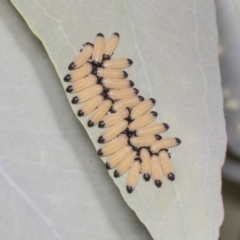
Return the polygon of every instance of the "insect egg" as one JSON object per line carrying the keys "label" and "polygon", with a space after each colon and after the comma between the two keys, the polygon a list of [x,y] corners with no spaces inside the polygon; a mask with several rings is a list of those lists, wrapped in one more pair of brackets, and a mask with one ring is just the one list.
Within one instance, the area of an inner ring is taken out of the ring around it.
{"label": "insect egg", "polygon": [[94,42],[94,47],[92,57],[92,64],[95,66],[100,66],[101,62],[102,62],[102,58],[105,45],[105,42],[103,34],[100,33],[96,35]]}
{"label": "insect egg", "polygon": [[121,69],[126,68],[132,65],[133,63],[134,62],[130,59],[122,58],[118,59],[114,59],[105,61],[102,63],[102,67],[104,68]]}
{"label": "insect egg", "polygon": [[125,99],[125,98],[133,96],[138,94],[139,93],[138,89],[134,88],[127,88],[125,89],[118,90],[114,89],[110,89],[107,94],[109,98],[113,99],[114,100]]}
{"label": "insect egg", "polygon": [[132,131],[134,131],[146,126],[153,122],[156,118],[157,116],[157,112],[151,111],[153,112],[149,112],[143,115],[132,122],[130,124],[128,128]]}
{"label": "insect egg", "polygon": [[113,52],[117,46],[119,41],[119,34],[117,33],[115,33],[111,35],[106,42],[104,51],[103,60],[109,60],[113,53]]}
{"label": "insect egg", "polygon": [[136,186],[138,181],[139,175],[140,170],[141,172],[141,159],[139,158],[135,158],[134,161],[131,166],[128,172],[127,178],[126,181],[126,188],[128,193],[132,193]]}
{"label": "insect egg", "polygon": [[169,157],[168,150],[167,152],[165,148],[163,151],[162,149],[159,153],[160,164],[161,164],[164,175],[170,180],[173,181],[175,178],[175,174],[174,176],[173,168]]}
{"label": "insect egg", "polygon": [[129,114],[129,111],[126,109],[122,109],[116,113],[106,115],[103,119],[104,120],[100,121],[98,126],[101,128],[106,128],[111,126],[117,123],[125,118],[127,118]]}
{"label": "insect egg", "polygon": [[69,70],[73,70],[80,67],[87,62],[92,55],[93,51],[93,44],[92,44],[88,42],[88,43],[85,44],[85,46],[79,54],[75,58],[70,64],[68,68]]}
{"label": "insect egg", "polygon": [[77,114],[80,117],[87,115],[93,111],[95,109],[102,103],[104,99],[102,95],[98,95],[94,97],[84,103],[83,104]]}
{"label": "insect egg", "polygon": [[88,127],[92,127],[100,122],[109,110],[112,104],[112,100],[108,99],[107,99],[103,101],[98,107],[91,115],[88,121]]}
{"label": "insect egg", "polygon": [[98,151],[98,155],[102,156],[106,156],[112,154],[116,152],[120,149],[127,145],[127,141],[128,139],[126,135],[122,134],[116,138],[109,142],[103,145]]}
{"label": "insect egg", "polygon": [[76,92],[82,91],[82,90],[92,86],[96,84],[97,82],[97,77],[91,74],[89,75],[88,76],[74,82],[69,86],[67,87],[66,91],[71,93],[71,92],[75,93]]}
{"label": "insect egg", "polygon": [[159,156],[157,155],[152,155],[151,158],[151,166],[152,176],[154,183],[157,187],[161,187],[163,178],[163,174],[159,159]]}
{"label": "insect egg", "polygon": [[133,81],[125,79],[120,79],[108,78],[104,78],[100,80],[100,82],[104,87],[112,89],[123,89],[133,87],[134,85]]}
{"label": "insect egg", "polygon": [[150,154],[147,148],[141,148],[140,153],[140,157],[142,160],[142,168],[141,172],[145,181],[149,181],[151,177],[151,163]]}
{"label": "insect egg", "polygon": [[80,79],[86,76],[91,73],[92,69],[92,65],[89,63],[85,63],[83,66],[78,69],[72,71],[64,77],[64,81],[67,82],[71,81],[72,82]]}
{"label": "insect egg", "polygon": [[114,69],[108,69],[98,68],[94,68],[92,71],[93,74],[96,75],[100,77],[107,78],[124,79],[128,77],[128,76],[127,72],[123,71],[124,70]]}
{"label": "insect egg", "polygon": [[77,104],[83,102],[84,102],[101,93],[102,93],[103,89],[104,88],[100,85],[94,85],[94,86],[87,88],[78,93],[77,92],[77,96],[73,97],[72,102],[73,104]]}
{"label": "insect egg", "polygon": [[163,139],[159,141],[154,141],[150,148],[151,152],[155,152],[154,153],[158,152],[162,149],[170,148],[178,146],[181,142],[180,139],[176,138],[166,138],[164,139]]}
{"label": "insect egg", "polygon": [[123,121],[120,121],[114,125],[106,129],[101,135],[98,140],[99,143],[102,143],[107,142],[111,140],[117,136],[127,128],[128,124],[129,123],[125,120],[121,120]]}

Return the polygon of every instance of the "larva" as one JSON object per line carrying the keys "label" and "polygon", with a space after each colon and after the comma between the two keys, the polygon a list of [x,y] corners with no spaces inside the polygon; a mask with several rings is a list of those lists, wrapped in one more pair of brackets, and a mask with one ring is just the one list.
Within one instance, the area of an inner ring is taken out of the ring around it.
{"label": "larva", "polygon": [[94,75],[91,74],[89,75],[88,76],[74,82],[69,86],[66,89],[67,92],[72,93],[80,92],[81,91],[96,84],[97,82],[97,77]]}
{"label": "larva", "polygon": [[154,141],[158,140],[157,141],[161,139],[161,136],[157,135],[147,135],[149,136],[139,137],[132,137],[130,140],[131,145],[132,145],[137,148],[139,148],[152,145],[154,142]]}
{"label": "larva", "polygon": [[141,171],[141,164],[142,160],[139,158],[135,158],[133,163],[132,163],[127,176],[126,184],[126,188],[128,193],[132,193],[132,192],[135,188],[137,184],[139,176],[139,172]]}
{"label": "larva", "polygon": [[75,97],[72,98],[72,102],[73,104],[77,104],[83,102],[84,102],[101,93],[102,93],[103,89],[104,88],[100,85],[94,85],[94,86],[87,88],[82,91],[78,92]]}
{"label": "larva", "polygon": [[161,149],[165,149],[174,147],[178,146],[181,142],[180,139],[176,138],[166,138],[164,139],[163,139],[159,141],[154,141],[150,148],[151,152],[156,153],[160,151]]}
{"label": "larva", "polygon": [[133,63],[134,62],[130,59],[122,58],[118,59],[116,59],[104,61],[102,64],[102,68],[106,68],[121,69],[126,68],[132,65]]}
{"label": "larva", "polygon": [[103,60],[109,60],[113,53],[113,52],[117,46],[119,41],[119,34],[117,33],[113,33],[108,39],[106,42],[104,51]]}
{"label": "larva", "polygon": [[80,79],[86,76],[91,73],[91,72],[93,68],[91,64],[92,63],[85,63],[83,66],[78,69],[72,71],[64,77],[64,81],[66,82],[70,82],[70,81],[72,82]]}
{"label": "larva", "polygon": [[107,96],[112,99],[114,100],[125,99],[125,98],[133,96],[138,94],[139,93],[138,89],[134,88],[127,88],[125,89],[118,90],[114,89],[110,89],[107,93]]}
{"label": "larva", "polygon": [[100,105],[101,105],[104,100],[104,97],[102,95],[98,95],[94,97],[82,104],[80,111],[79,109],[77,115],[80,117],[87,115],[90,113]]}
{"label": "larva", "polygon": [[154,183],[157,187],[161,187],[163,178],[163,172],[160,164],[159,157],[157,154],[155,154],[151,156],[151,168],[152,176]]}
{"label": "larva", "polygon": [[139,180],[139,174],[142,174],[143,180],[148,181],[152,178],[155,185],[159,188],[162,184],[163,178],[163,174],[170,180],[174,180],[175,176],[168,151],[168,148],[177,147],[181,142],[179,138],[163,138],[159,135],[169,129],[169,125],[165,123],[153,123],[156,119],[158,115],[156,111],[151,111],[156,102],[154,98],[144,99],[144,97],[138,95],[139,91],[134,87],[134,81],[126,79],[129,75],[123,69],[132,65],[133,61],[128,58],[110,59],[119,42],[119,33],[112,34],[105,43],[104,34],[98,33],[94,40],[94,45],[90,43],[86,43],[81,53],[70,63],[69,67],[70,73],[64,77],[64,82],[70,82],[66,89],[67,94],[72,94],[72,104],[80,104],[77,116],[82,117],[90,114],[87,124],[89,128],[98,124],[98,128],[105,128],[97,141],[103,145],[98,151],[98,156],[109,156],[106,162],[106,169],[114,169],[114,177],[120,177],[127,172],[126,185],[126,189],[128,193],[132,193],[136,187]]}
{"label": "larva", "polygon": [[172,166],[168,152],[166,149],[164,149],[160,151],[159,154],[160,163],[162,167],[163,172],[166,177],[167,178],[172,181],[175,179],[173,168]]}
{"label": "larva", "polygon": [[93,68],[92,72],[93,74],[98,76],[101,77],[105,78],[109,78],[124,79],[128,77],[127,71],[126,73],[125,71],[118,69],[109,69],[97,68]]}
{"label": "larva", "polygon": [[156,101],[154,100],[156,99],[151,98],[149,99],[147,99],[143,101],[135,107],[132,109],[131,114],[131,118],[132,120],[136,119],[140,117],[147,112],[154,106]]}
{"label": "larva", "polygon": [[169,128],[169,126],[165,123],[154,123],[156,124],[149,125],[145,127],[141,128],[136,131],[136,136],[142,137],[150,135],[156,135],[164,132],[168,130]]}
{"label": "larva", "polygon": [[102,120],[103,121],[100,121],[98,126],[100,127],[98,128],[106,128],[111,126],[117,123],[125,118],[127,118],[129,115],[129,110],[125,108],[123,109],[122,109],[116,113],[106,115]]}
{"label": "larva", "polygon": [[104,50],[105,44],[105,40],[103,34],[100,33],[96,35],[94,42],[94,48],[92,56],[92,64],[95,66],[100,66],[101,62],[102,62],[102,58]]}
{"label": "larva", "polygon": [[94,47],[92,43],[87,42],[84,47],[82,51],[78,54],[73,61],[74,62],[71,62],[68,68],[69,70],[73,70],[80,67],[87,62],[92,55],[93,51],[93,47]]}
{"label": "larva", "polygon": [[134,85],[133,81],[125,79],[121,79],[107,78],[100,78],[99,83],[103,85],[105,87],[111,89],[123,89],[133,87]]}
{"label": "larva", "polygon": [[111,140],[117,136],[127,128],[128,124],[129,123],[125,120],[123,120],[119,122],[110,127],[105,130],[104,131],[100,136],[98,139],[99,144],[100,143],[104,143],[107,142]]}
{"label": "larva", "polygon": [[128,139],[126,135],[124,134],[122,134],[118,136],[118,137],[111,141],[103,145],[103,147],[98,150],[98,155],[101,156],[105,156],[110,155],[116,152],[120,149],[127,145]]}
{"label": "larva", "polygon": [[132,122],[130,123],[128,128],[132,131],[135,131],[150,124],[151,123],[155,120],[158,114],[156,113],[158,112],[153,111],[151,112],[146,113]]}
{"label": "larva", "polygon": [[151,177],[151,171],[152,173],[151,166],[152,166],[151,163],[151,159],[149,151],[147,148],[141,148],[140,153],[140,157],[142,160],[142,174],[145,181],[149,181]]}

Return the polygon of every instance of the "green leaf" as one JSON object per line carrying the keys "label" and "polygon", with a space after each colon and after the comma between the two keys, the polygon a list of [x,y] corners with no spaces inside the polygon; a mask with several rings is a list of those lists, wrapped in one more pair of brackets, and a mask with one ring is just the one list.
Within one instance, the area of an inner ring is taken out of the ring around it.
{"label": "green leaf", "polygon": [[[226,141],[225,126],[223,114],[217,47],[218,41],[214,6],[213,2],[198,0],[194,2],[184,1],[180,3],[165,0],[159,1],[69,1],[34,1],[12,0],[12,2],[23,16],[31,29],[43,43],[52,61],[61,80],[67,72],[67,66],[85,42],[92,41],[97,32],[101,32],[107,36],[116,31],[120,33],[121,40],[114,56],[131,58],[134,62],[133,66],[127,70],[130,76],[144,97],[154,97],[157,101],[156,110],[159,114],[158,122],[167,122],[170,126],[170,130],[162,136],[177,136],[184,142],[177,148],[172,150],[172,160],[176,175],[176,182],[164,181],[162,189],[157,189],[153,184],[147,183],[140,179],[137,189],[130,196],[125,189],[125,176],[114,180],[127,204],[134,210],[138,217],[145,225],[154,239],[217,239],[220,225],[223,217],[221,193],[221,167],[224,160]],[[99,163],[98,158],[91,148],[90,144],[83,133],[78,135],[79,127],[67,121],[70,117],[67,113],[65,102],[62,106],[51,101],[52,115],[57,107],[62,114],[56,121],[57,125],[53,132],[64,124],[72,131],[57,137],[63,144],[49,140],[61,154],[58,158],[57,168],[64,170],[73,161],[81,162],[78,171],[83,171],[86,177],[80,186],[74,183],[79,180],[78,175],[73,178],[69,176],[68,181],[73,184],[74,191],[86,194],[86,208],[93,207],[95,202],[101,202],[101,208],[96,208],[96,216],[83,212],[75,213],[70,221],[70,228],[75,226],[74,221],[82,214],[82,224],[78,229],[87,229],[98,236],[93,237],[90,233],[85,235],[84,239],[102,238],[117,239],[125,239],[124,231],[114,235],[100,235],[99,229],[92,227],[91,223],[97,219],[104,229],[107,223],[99,217],[99,212],[108,211],[107,200],[118,201],[119,196],[112,196],[108,184],[97,179],[102,174],[107,177],[107,173]],[[63,98],[63,91],[54,91],[52,79],[43,79],[42,88],[47,89],[50,96],[59,99]],[[86,128],[88,134],[96,148],[99,147],[96,141],[102,130],[95,128],[91,129]],[[83,146],[74,144],[66,134],[88,143]],[[55,221],[53,227],[60,237],[66,239],[72,239],[55,226]],[[73,158],[67,158],[63,152],[66,145],[73,151],[67,152],[71,155],[78,154]],[[63,222],[70,219],[58,214],[56,220]],[[122,210],[116,208],[112,213],[117,219]],[[54,184],[56,180],[54,175],[48,178]],[[95,159],[89,164],[88,159],[93,155]],[[114,227],[117,223],[112,220],[109,224]],[[81,123],[86,127],[86,118]],[[42,68],[36,64],[35,69]],[[108,194],[101,196],[105,190]],[[77,109],[72,106],[75,114]],[[59,195],[66,193],[59,191]],[[65,88],[66,84],[62,82]],[[89,188],[94,190],[90,192]]]}

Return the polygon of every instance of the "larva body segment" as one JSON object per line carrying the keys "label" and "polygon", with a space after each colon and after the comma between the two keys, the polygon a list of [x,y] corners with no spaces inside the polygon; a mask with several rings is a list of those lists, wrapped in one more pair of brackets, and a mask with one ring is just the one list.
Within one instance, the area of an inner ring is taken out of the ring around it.
{"label": "larva body segment", "polygon": [[71,62],[68,68],[69,70],[73,70],[78,68],[82,66],[84,64],[90,59],[88,58],[91,58],[93,51],[93,44],[89,43],[86,43],[82,51],[77,55],[73,61],[74,62]]}
{"label": "larva body segment", "polygon": [[112,155],[111,156],[108,160],[106,164],[106,168],[109,169],[115,168],[126,156],[133,152],[132,148],[131,147],[127,145],[128,146],[125,146]]}
{"label": "larva body segment", "polygon": [[125,99],[125,98],[137,95],[139,91],[137,89],[133,88],[129,88],[125,89],[118,90],[112,89],[110,89],[108,93],[107,92],[108,97],[114,100]]}
{"label": "larva body segment", "polygon": [[131,144],[137,148],[146,147],[147,147],[153,144],[154,141],[158,140],[158,137],[160,136],[148,135],[150,136],[138,137],[131,137],[130,142]]}
{"label": "larva body segment", "polygon": [[123,58],[118,58],[120,59],[116,59],[108,60],[103,62],[102,65],[103,68],[120,69],[126,68],[132,65],[133,61],[131,59]]}
{"label": "larva body segment", "polygon": [[131,114],[131,119],[136,119],[140,117],[151,109],[155,104],[155,100],[152,98],[148,99],[147,99],[142,102],[138,105],[132,109]]}
{"label": "larva body segment", "polygon": [[94,86],[87,88],[78,93],[77,93],[75,97],[73,97],[72,102],[74,104],[76,104],[84,102],[101,93],[102,93],[103,89],[104,88],[100,85],[94,85]]}
{"label": "larva body segment", "polygon": [[132,122],[130,123],[128,128],[132,131],[134,131],[146,126],[153,122],[156,118],[157,116],[157,112],[151,111],[153,112],[150,112],[146,113]]}
{"label": "larva body segment", "polygon": [[108,99],[107,99],[103,101],[94,112],[93,112],[89,118],[88,123],[88,127],[92,127],[100,122],[109,110],[112,104],[112,101]]}
{"label": "larva body segment", "polygon": [[124,173],[128,171],[137,155],[135,151],[133,151],[127,155],[117,166],[115,171],[114,172],[114,177],[119,177],[123,175]]}
{"label": "larva body segment", "polygon": [[111,112],[116,112],[120,110],[121,109],[126,108],[130,108],[136,106],[142,101],[143,101],[143,97],[139,96],[133,96],[123,99],[120,100],[114,103],[112,107]]}
{"label": "larva body segment", "polygon": [[82,105],[80,110],[79,110],[77,115],[80,117],[85,116],[92,112],[95,109],[102,103],[104,99],[102,95],[98,95],[92,98],[88,101],[87,101]]}
{"label": "larva body segment", "polygon": [[105,144],[98,150],[98,154],[101,156],[105,156],[110,155],[116,152],[120,149],[127,145],[127,143],[128,139],[126,135],[122,134],[116,138],[109,142]]}
{"label": "larva body segment", "polygon": [[140,170],[141,172],[141,159],[139,158],[135,158],[135,159],[130,168],[128,172],[127,178],[126,181],[126,188],[128,193],[132,193],[136,186],[138,181],[139,175]]}
{"label": "larva body segment", "polygon": [[104,78],[101,80],[101,84],[105,87],[111,89],[122,89],[129,88],[134,86],[134,84],[131,80],[123,79],[106,78]]}
{"label": "larva body segment", "polygon": [[136,131],[136,135],[140,137],[142,137],[150,135],[155,135],[159,134],[168,130],[169,126],[165,123],[156,123],[139,129]]}
{"label": "larva body segment", "polygon": [[119,34],[117,33],[115,33],[111,35],[106,42],[104,51],[103,60],[109,60],[113,53],[113,52],[117,46],[119,41]]}
{"label": "larva body segment", "polygon": [[116,113],[106,115],[102,120],[103,121],[100,121],[98,126],[101,128],[107,128],[117,123],[125,118],[127,118],[129,114],[129,111],[126,109],[122,109]]}
{"label": "larva body segment", "polygon": [[103,143],[107,142],[111,140],[117,136],[127,128],[128,124],[129,123],[125,120],[121,120],[123,121],[120,121],[114,125],[106,129],[101,135],[98,140],[99,143]]}
{"label": "larva body segment", "polygon": [[151,159],[150,154],[148,150],[149,149],[143,148],[140,151],[140,157],[142,161],[142,168],[141,172],[143,177],[145,181],[149,181],[151,177],[151,171],[152,173],[151,166]]}
{"label": "larva body segment", "polygon": [[93,74],[98,75],[100,77],[107,78],[124,79],[128,77],[128,75],[125,71],[117,69],[110,69],[96,68],[98,69],[93,69]]}
{"label": "larva body segment", "polygon": [[88,76],[78,80],[74,82],[69,86],[67,87],[66,91],[69,92],[76,93],[74,92],[79,92],[83,90],[96,84],[97,82],[97,77],[91,74],[89,75]]}
{"label": "larva body segment", "polygon": [[151,152],[156,153],[160,151],[162,149],[170,148],[178,146],[181,142],[178,138],[166,138],[164,139],[163,139],[159,141],[154,141],[150,148]]}
{"label": "larva body segment", "polygon": [[163,172],[166,177],[167,178],[172,181],[176,178],[175,177],[172,165],[170,159],[168,152],[165,150],[161,150],[159,153],[159,158],[160,162]]}
{"label": "larva body segment", "polygon": [[163,178],[163,174],[159,159],[159,156],[157,155],[152,155],[151,158],[151,166],[152,176],[154,183],[157,187],[161,187]]}
{"label": "larva body segment", "polygon": [[102,58],[104,50],[105,44],[105,40],[103,34],[100,33],[96,35],[94,42],[94,47],[92,57],[92,64],[96,66],[100,66],[101,62],[102,62]]}
{"label": "larva body segment", "polygon": [[85,63],[83,66],[78,69],[72,71],[64,77],[64,81],[67,82],[71,81],[72,82],[76,81],[86,76],[91,73],[92,69],[93,69],[91,64],[89,63]]}

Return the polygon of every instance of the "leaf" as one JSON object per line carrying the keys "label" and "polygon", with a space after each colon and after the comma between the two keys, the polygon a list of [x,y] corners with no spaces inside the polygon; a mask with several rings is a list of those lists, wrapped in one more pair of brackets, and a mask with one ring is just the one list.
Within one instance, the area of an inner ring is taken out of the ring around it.
{"label": "leaf", "polygon": [[[220,225],[223,217],[222,201],[220,193],[221,187],[221,168],[224,159],[226,140],[222,103],[219,69],[217,57],[217,31],[215,19],[215,11],[213,2],[199,0],[194,2],[184,1],[180,2],[160,1],[73,1],[69,2],[59,1],[35,1],[11,0],[23,16],[32,30],[42,41],[55,67],[61,80],[66,73],[68,65],[75,55],[82,44],[93,39],[96,33],[101,32],[108,35],[116,31],[120,33],[121,40],[115,55],[129,57],[134,60],[134,65],[127,71],[143,96],[156,98],[157,102],[156,109],[159,113],[159,121],[168,123],[171,128],[164,136],[176,136],[183,140],[183,144],[172,151],[172,160],[178,179],[173,183],[166,180],[162,189],[156,189],[153,184],[147,184],[141,180],[136,190],[130,195],[125,192],[125,177],[114,180],[126,202],[136,213],[138,217],[146,226],[154,239],[217,239]],[[92,179],[92,171],[97,172],[100,167],[96,158],[92,168],[88,168],[82,156],[79,152],[80,165]],[[87,130],[88,134],[96,148],[99,147],[96,141],[102,130],[96,128]],[[97,201],[105,201],[109,196],[102,197],[95,194]],[[93,187],[98,181],[87,185]],[[86,128],[86,119],[81,122]],[[95,218],[86,214],[89,220]],[[73,145],[73,150],[79,146]],[[116,208],[117,214],[121,211]],[[63,120],[59,117],[58,122]],[[86,186],[81,187],[85,190]]]}

